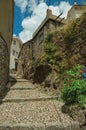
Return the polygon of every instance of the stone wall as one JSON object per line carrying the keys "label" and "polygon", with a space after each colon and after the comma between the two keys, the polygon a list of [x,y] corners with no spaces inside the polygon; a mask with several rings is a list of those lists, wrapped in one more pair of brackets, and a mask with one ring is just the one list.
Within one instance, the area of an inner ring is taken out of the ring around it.
{"label": "stone wall", "polygon": [[[39,56],[40,58],[40,54],[41,55],[43,51],[43,47],[47,34],[52,31],[52,32],[56,30],[56,25],[55,21],[54,21],[50,19],[50,21],[49,19],[37,34],[33,39],[33,46],[34,54],[33,55],[36,60]],[[57,26],[58,26],[58,25],[57,24]]]}
{"label": "stone wall", "polygon": [[9,78],[9,57],[8,48],[6,43],[0,35],[0,97],[3,93],[3,92],[5,89],[6,84]]}
{"label": "stone wall", "polygon": [[86,5],[80,5],[74,4],[70,10],[68,11],[67,20],[69,22],[75,19],[80,17],[83,13],[84,12],[86,11]]}
{"label": "stone wall", "polygon": [[[43,52],[44,43],[47,35],[51,30],[52,32],[56,30],[56,27],[59,27],[59,25],[58,21],[56,26],[55,20],[54,22],[52,19],[49,19],[44,25],[38,32],[39,33],[36,33],[33,37],[33,39],[23,44],[23,45],[20,52],[18,59],[18,66],[17,70],[18,68],[18,72],[17,74],[22,76],[24,75],[22,74],[27,75],[26,72],[28,67],[31,60],[34,59],[34,61],[38,59],[39,57],[40,59],[40,57]],[[25,77],[27,77],[26,75]]]}
{"label": "stone wall", "polygon": [[86,66],[86,28],[85,30],[86,26],[86,22],[83,20],[82,24],[77,28],[75,29],[79,32],[76,33],[76,31],[73,36],[71,36],[70,40],[68,37],[65,41],[65,46],[66,54],[68,61],[69,65],[73,66],[74,65],[78,64],[82,64]]}
{"label": "stone wall", "polygon": [[64,33],[62,31],[60,32],[55,35],[54,36],[54,42],[55,46],[56,46],[61,49],[63,56],[64,54],[64,59],[66,59],[66,66],[69,67],[67,66],[71,67],[77,64],[81,64],[86,66],[86,38],[85,34],[86,36],[86,31],[84,27],[82,27],[80,31],[82,32],[79,32],[71,37],[71,39],[67,38],[69,37],[65,38],[64,37]]}
{"label": "stone wall", "polygon": [[24,44],[23,45],[19,54],[18,59],[17,73],[19,76],[20,74],[22,78],[23,76],[27,70],[27,66],[28,67],[30,62],[32,58],[32,50],[33,52],[32,45],[32,41],[30,41]]}
{"label": "stone wall", "polygon": [[[63,70],[64,72],[64,69],[68,69],[68,68],[72,67],[77,64],[81,64],[86,66],[86,31],[85,26],[86,28],[86,24],[85,20],[83,20],[83,24],[81,24],[77,29],[77,25],[74,33],[74,35],[73,33],[71,37],[70,37],[66,35],[66,37],[64,32],[63,29],[59,29],[58,31],[54,33],[53,42],[54,46],[56,46],[56,48],[60,51],[60,55],[61,56],[57,57],[57,64],[56,68],[58,68],[58,71],[61,71],[62,67],[64,68]],[[40,45],[37,41],[36,43],[36,40],[40,41],[38,39],[33,40],[33,53],[32,53],[30,49],[27,49],[28,44],[26,43],[21,51],[21,53],[19,57],[22,57],[23,55],[25,62],[24,61],[25,65],[25,70],[23,74],[24,74],[26,78],[30,79],[32,75],[32,80],[34,76],[36,71],[36,64],[35,67],[34,67],[33,63],[37,64],[41,61],[39,60],[43,61],[42,60],[40,56],[41,55],[43,51],[42,52],[42,47],[43,43],[40,43]],[[32,58],[34,58],[33,62],[32,64],[32,59],[30,60],[29,56],[31,55],[31,52],[33,56]],[[51,81],[51,77],[49,82],[49,80],[48,79],[48,83]],[[59,77],[60,77],[59,73],[61,72],[58,72]],[[29,60],[29,65],[27,64],[28,62]],[[23,61],[21,58],[20,61]],[[41,76],[39,76],[40,78],[41,80]],[[27,59],[28,56],[28,61]],[[37,59],[38,57],[38,61]],[[38,68],[37,69],[38,71]],[[61,76],[62,78],[62,75]]]}
{"label": "stone wall", "polygon": [[65,22],[59,21],[62,20],[59,15],[58,17],[54,15],[53,15],[51,10],[48,9],[47,12],[47,14],[44,20],[43,21],[36,30],[33,35],[33,36],[32,40],[31,40],[24,44],[23,45],[18,58],[18,74],[22,75],[25,74],[26,69],[27,70],[29,62],[33,59],[35,60],[33,61],[35,61],[40,58],[43,53],[45,40],[48,33],[53,32],[59,28],[60,26],[61,24],[61,26],[65,24],[63,23]]}

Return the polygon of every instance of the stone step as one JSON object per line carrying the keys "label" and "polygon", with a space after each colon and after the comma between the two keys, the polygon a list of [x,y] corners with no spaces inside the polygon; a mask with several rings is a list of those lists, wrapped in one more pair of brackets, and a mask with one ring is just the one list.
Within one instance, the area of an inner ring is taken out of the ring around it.
{"label": "stone step", "polygon": [[8,89],[13,90],[27,90],[36,89],[36,88],[24,87],[26,88],[22,87],[11,87]]}
{"label": "stone step", "polygon": [[7,99],[19,99],[24,98],[22,99],[26,98],[24,99],[29,98],[36,98],[43,97],[41,98],[46,97],[47,97],[47,94],[41,92],[37,90],[39,89],[34,89],[36,90],[10,90],[5,97],[4,100]]}
{"label": "stone step", "polygon": [[22,88],[24,89],[20,88],[20,91],[19,88],[17,89],[14,88],[10,90],[7,94],[2,101],[3,102],[17,102],[32,101],[40,101],[51,100],[58,99],[58,96],[50,96],[46,94],[39,91],[38,88],[34,89],[30,88],[32,89],[26,89]]}
{"label": "stone step", "polygon": [[14,90],[19,90],[17,89],[22,90],[26,89],[24,90],[31,89],[35,89],[36,88],[34,84],[33,86],[33,84],[29,82],[26,82],[22,83],[24,82],[19,82],[15,83],[9,82],[7,86],[5,86],[9,89]]}
{"label": "stone step", "polygon": [[[31,102],[33,101],[28,102],[12,103],[2,103],[0,106],[0,125],[7,124],[16,124],[20,123],[18,124],[24,123],[22,124],[38,123],[40,124],[41,123],[43,124],[55,122],[62,123],[62,125],[65,124],[65,125],[71,122],[72,120],[68,115],[64,114],[61,112],[61,108],[62,104],[60,102],[56,101],[52,100],[54,101],[49,100],[47,101],[43,101]],[[73,128],[72,130],[74,130]]]}
{"label": "stone step", "polygon": [[10,74],[10,78],[21,78],[23,77],[16,74]]}
{"label": "stone step", "polygon": [[5,103],[10,102],[14,102],[12,103],[19,102],[23,102],[36,101],[44,101],[53,100],[57,100],[59,98],[56,96],[49,96],[51,97],[46,96],[48,97],[44,97],[30,98],[19,98],[15,99],[9,98],[3,99],[1,102]]}
{"label": "stone step", "polygon": [[12,74],[11,73],[9,82],[13,82],[17,81],[24,82],[29,82],[29,80],[25,79],[21,78],[23,77],[17,76],[16,74]]}
{"label": "stone step", "polygon": [[37,102],[28,102],[12,103],[4,103],[0,105],[0,124],[5,122],[6,124],[9,123],[30,123],[28,122],[35,123],[39,123],[51,121],[55,120],[54,121],[57,119],[58,121],[59,119],[57,115],[57,111],[56,113],[55,109],[53,105],[53,102],[49,101],[39,101]]}
{"label": "stone step", "polygon": [[[50,96],[46,94],[39,90],[39,88],[34,86],[33,84],[28,81],[18,78],[16,81],[18,82],[12,81],[9,83],[8,83],[7,87],[9,91],[5,96],[0,105],[0,130],[81,130],[78,123],[73,122],[72,119],[68,115],[61,112],[61,109],[63,105],[63,103],[56,100],[59,97],[55,96]],[[18,80],[20,81],[17,81]]]}
{"label": "stone step", "polygon": [[19,78],[12,78],[8,81],[11,82],[28,82],[30,81],[25,79]]}
{"label": "stone step", "polygon": [[25,123],[27,124],[22,123],[12,124],[14,125],[10,124],[6,124],[0,125],[0,130],[86,130],[86,126],[85,128],[82,127],[81,129],[78,123],[76,122],[71,122],[71,123],[66,125],[66,126],[61,123],[57,122],[50,122],[45,124],[41,123]]}

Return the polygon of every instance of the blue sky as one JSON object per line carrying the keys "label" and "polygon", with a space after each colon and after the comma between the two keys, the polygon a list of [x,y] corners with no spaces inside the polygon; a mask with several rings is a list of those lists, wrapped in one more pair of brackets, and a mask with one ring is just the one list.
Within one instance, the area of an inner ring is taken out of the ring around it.
{"label": "blue sky", "polygon": [[[52,10],[53,14],[58,15],[61,13],[59,12],[63,12],[63,16],[61,17],[66,17],[67,15],[68,10],[71,8],[74,2],[74,0],[13,0],[15,1],[14,14],[14,32],[13,30],[14,36],[18,36],[23,42],[25,42],[32,38],[32,35],[42,21],[45,17],[46,15],[46,11],[48,7]],[[80,5],[84,2],[83,1],[85,2],[86,0],[76,0],[78,2],[76,3]]]}

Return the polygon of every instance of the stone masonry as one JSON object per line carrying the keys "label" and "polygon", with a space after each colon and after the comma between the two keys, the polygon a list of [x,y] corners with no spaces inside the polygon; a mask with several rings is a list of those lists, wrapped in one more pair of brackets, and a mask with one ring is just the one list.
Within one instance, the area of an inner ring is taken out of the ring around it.
{"label": "stone masonry", "polygon": [[[41,91],[40,87],[33,85],[30,81],[23,79],[20,78],[15,75],[11,75],[12,77],[10,80],[9,85],[8,83],[7,88],[9,88],[9,92],[6,95],[2,100],[2,102],[0,106],[0,130],[81,130],[85,130],[86,127],[83,129],[83,127],[80,128],[80,126],[79,122],[77,122],[73,121],[71,117],[68,115],[62,112],[61,109],[64,104],[63,102],[57,101],[58,96],[53,96],[49,94],[44,93],[44,91]],[[16,80],[17,82],[14,81]]]}
{"label": "stone masonry", "polygon": [[33,51],[34,51],[33,55],[34,59],[38,59],[37,58],[41,56],[39,55],[41,55],[43,51],[43,47],[46,37],[49,32],[54,32],[55,30],[63,25],[64,25],[64,21],[61,21],[64,19],[60,18],[60,15],[58,16],[53,15],[51,10],[49,9],[48,8],[46,18],[44,20],[37,29],[34,33],[33,36]]}
{"label": "stone masonry", "polygon": [[[47,14],[44,20],[37,29],[34,33],[33,36],[33,38],[29,41],[23,44],[23,45],[19,54],[18,65],[18,74],[24,75],[22,74],[24,74],[28,67],[28,66],[33,59],[36,60],[40,57],[43,51],[43,47],[46,37],[49,32],[53,32],[54,31],[61,26],[64,25],[64,21],[61,21],[64,19],[60,18],[60,15],[58,16],[53,15],[51,10],[48,9],[47,12]],[[24,70],[25,68],[25,71]]]}
{"label": "stone masonry", "polygon": [[0,96],[4,94],[4,91],[6,87],[6,84],[9,78],[9,66],[10,52],[10,48],[12,39],[13,27],[13,21],[14,5],[14,0],[0,0]]}
{"label": "stone masonry", "polygon": [[1,35],[0,36],[0,95],[1,97],[2,93],[4,90],[9,77],[9,56],[7,44],[4,39],[3,39]]}
{"label": "stone masonry", "polygon": [[[18,68],[17,66],[18,73],[17,71],[18,74],[23,76],[24,72],[27,70],[26,67],[27,66],[28,67],[30,62],[32,58],[32,53],[33,49],[31,48],[33,48],[31,42],[32,44],[32,40],[30,40],[30,41],[24,44],[23,45],[19,54],[18,59]],[[25,71],[25,69],[26,69],[26,70]]]}
{"label": "stone masonry", "polygon": [[69,22],[75,19],[80,17],[83,13],[84,12],[86,11],[86,5],[77,5],[77,4],[76,2],[68,12],[67,18],[67,22]]}

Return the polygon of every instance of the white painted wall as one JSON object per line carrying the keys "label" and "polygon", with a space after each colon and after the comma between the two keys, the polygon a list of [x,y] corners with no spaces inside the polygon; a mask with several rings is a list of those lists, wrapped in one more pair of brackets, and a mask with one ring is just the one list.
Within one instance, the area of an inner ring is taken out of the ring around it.
{"label": "white painted wall", "polygon": [[15,69],[15,59],[19,58],[18,57],[18,55],[20,51],[22,44],[22,42],[17,38],[13,38],[11,46],[10,55],[10,70],[13,69]]}

